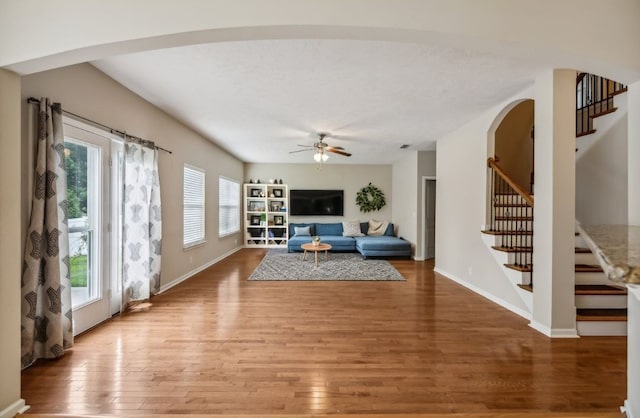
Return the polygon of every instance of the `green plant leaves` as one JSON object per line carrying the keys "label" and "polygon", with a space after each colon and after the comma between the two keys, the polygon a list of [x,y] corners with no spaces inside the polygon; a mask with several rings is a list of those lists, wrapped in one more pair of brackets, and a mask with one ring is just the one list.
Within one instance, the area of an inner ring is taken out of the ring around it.
{"label": "green plant leaves", "polygon": [[386,201],[384,193],[378,188],[370,183],[369,185],[363,188],[357,192],[356,199],[356,204],[360,207],[360,211],[365,213],[379,210],[386,205]]}

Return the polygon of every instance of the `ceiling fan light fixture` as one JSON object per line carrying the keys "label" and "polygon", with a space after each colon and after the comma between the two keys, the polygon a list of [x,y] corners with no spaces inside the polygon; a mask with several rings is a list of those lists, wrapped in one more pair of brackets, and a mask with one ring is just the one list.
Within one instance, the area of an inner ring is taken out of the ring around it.
{"label": "ceiling fan light fixture", "polygon": [[322,160],[322,154],[320,152],[316,152],[313,157],[316,162],[321,162]]}
{"label": "ceiling fan light fixture", "polygon": [[321,157],[323,162],[327,161],[329,159],[329,155],[325,153],[322,153]]}

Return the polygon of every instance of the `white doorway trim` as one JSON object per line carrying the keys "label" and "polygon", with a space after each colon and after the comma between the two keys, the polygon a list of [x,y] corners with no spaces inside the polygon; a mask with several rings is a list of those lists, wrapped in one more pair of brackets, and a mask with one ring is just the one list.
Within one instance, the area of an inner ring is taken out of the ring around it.
{"label": "white doorway trim", "polygon": [[426,192],[426,182],[431,180],[436,181],[436,176],[422,176],[421,183],[421,208],[422,206],[421,215],[421,228],[420,235],[421,248],[420,255],[416,254],[416,261],[424,261],[426,256],[426,240],[425,227],[424,223],[426,218],[426,213],[427,211],[425,198]]}

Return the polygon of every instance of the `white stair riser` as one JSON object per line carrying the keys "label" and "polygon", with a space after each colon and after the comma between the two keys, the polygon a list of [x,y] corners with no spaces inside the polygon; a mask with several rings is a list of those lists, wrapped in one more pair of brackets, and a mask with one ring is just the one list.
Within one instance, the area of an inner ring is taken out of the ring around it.
{"label": "white stair riser", "polygon": [[495,216],[533,216],[533,208],[529,207],[495,207]]}
{"label": "white stair riser", "polygon": [[623,309],[627,307],[627,295],[575,295],[575,304],[577,309]]}
{"label": "white stair riser", "polygon": [[601,273],[591,273],[575,272],[575,284],[603,284],[608,285],[610,283],[605,274],[600,272]]}
{"label": "white stair riser", "polygon": [[507,260],[508,258],[507,264],[531,264],[532,262],[532,254],[530,253],[505,253],[508,255]]}
{"label": "white stair riser", "polygon": [[495,196],[494,201],[495,203],[504,204],[522,204],[526,203],[526,200],[519,195],[515,194],[517,195],[499,195]]}
{"label": "white stair riser", "polygon": [[503,265],[503,269],[504,269],[507,276],[512,283],[516,285],[520,284],[523,285],[529,285],[531,282],[531,273],[527,272],[522,272],[508,268]]}
{"label": "white stair riser", "polygon": [[575,236],[575,246],[577,247],[581,247],[588,248],[588,245],[580,235],[576,235],[578,236]]}
{"label": "white stair riser", "polygon": [[577,321],[577,327],[578,335],[583,336],[627,336],[627,321]]}
{"label": "white stair riser", "polygon": [[514,236],[504,235],[496,235],[495,246],[523,246],[527,247],[532,245],[532,236],[528,236],[518,235]]}
{"label": "white stair riser", "polygon": [[598,261],[592,253],[576,253],[575,256],[575,264],[581,264],[598,265]]}
{"label": "white stair riser", "polygon": [[530,231],[532,228],[532,221],[505,220],[496,220],[494,223],[494,228],[503,231]]}

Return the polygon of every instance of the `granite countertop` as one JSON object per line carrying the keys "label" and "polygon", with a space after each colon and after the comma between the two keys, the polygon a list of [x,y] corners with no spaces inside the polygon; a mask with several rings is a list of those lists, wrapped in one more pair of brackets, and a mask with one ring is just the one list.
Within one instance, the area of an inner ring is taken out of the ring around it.
{"label": "granite countertop", "polygon": [[607,273],[610,280],[625,284],[640,300],[640,226],[620,225],[579,225],[578,229],[584,233],[583,237]]}

